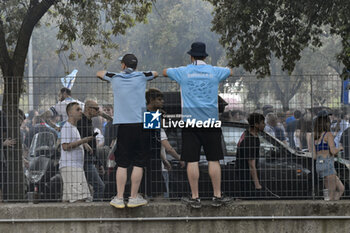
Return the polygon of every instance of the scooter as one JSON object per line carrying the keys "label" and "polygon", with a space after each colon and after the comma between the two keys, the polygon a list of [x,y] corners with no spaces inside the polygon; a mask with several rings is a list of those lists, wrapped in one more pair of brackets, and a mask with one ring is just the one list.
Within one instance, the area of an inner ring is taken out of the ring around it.
{"label": "scooter", "polygon": [[59,170],[59,159],[60,155],[56,145],[57,137],[51,132],[40,132],[35,134],[32,140],[27,158],[28,164],[25,170],[26,183],[27,185],[28,198],[34,197],[42,201],[57,201],[61,200],[62,181],[61,176]]}

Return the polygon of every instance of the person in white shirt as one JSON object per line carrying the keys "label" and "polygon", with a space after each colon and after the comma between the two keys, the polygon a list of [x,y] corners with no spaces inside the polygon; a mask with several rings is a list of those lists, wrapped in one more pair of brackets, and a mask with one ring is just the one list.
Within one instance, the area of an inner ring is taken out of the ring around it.
{"label": "person in white shirt", "polygon": [[79,104],[83,111],[84,109],[84,103],[81,102],[71,97],[71,90],[67,88],[62,88],[58,94],[59,102],[55,104],[55,105],[51,107],[40,116],[48,125],[57,131],[60,131],[60,127],[59,127],[49,119],[54,116],[61,116],[61,120],[65,122],[68,118],[68,116],[66,112],[66,108],[69,103],[75,102]]}
{"label": "person in white shirt", "polygon": [[77,121],[81,119],[82,115],[82,110],[80,106],[77,102],[73,102],[68,104],[66,110],[68,117],[67,121],[62,128],[61,133],[61,157],[59,163],[59,167],[60,171],[63,181],[63,195],[62,200],[66,202],[87,201],[92,201],[92,197],[90,193],[84,172],[84,153],[83,144],[87,143],[95,137],[91,136],[81,139],[79,132],[76,126],[77,125]]}

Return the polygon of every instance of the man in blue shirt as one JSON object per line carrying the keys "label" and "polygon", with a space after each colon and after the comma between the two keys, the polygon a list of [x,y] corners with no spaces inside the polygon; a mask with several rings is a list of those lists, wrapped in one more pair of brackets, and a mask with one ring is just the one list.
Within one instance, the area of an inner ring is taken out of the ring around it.
{"label": "man in blue shirt", "polygon": [[[181,90],[183,121],[190,121],[200,122],[208,121],[218,121],[218,86],[220,82],[232,75],[232,69],[216,67],[206,64],[204,61],[207,56],[205,43],[200,42],[196,42],[191,45],[191,50],[187,52],[191,57],[191,64],[183,67],[164,69],[162,74],[179,83]],[[213,186],[214,194],[212,206],[220,206],[228,199],[224,199],[221,194],[221,170],[219,162],[223,157],[221,142],[221,128],[200,128],[196,123],[196,127],[188,128],[183,128],[182,133],[182,160],[187,162],[187,172],[192,194],[190,198],[182,199],[194,208],[201,208],[198,189],[199,171],[198,162],[200,158],[200,152],[201,146],[203,146],[209,165],[209,173]]]}
{"label": "man in blue shirt", "polygon": [[137,59],[135,55],[131,54],[126,54],[121,59],[121,67],[123,71],[120,73],[115,73],[104,71],[97,71],[97,77],[103,80],[110,82],[112,86],[114,98],[114,111],[113,124],[119,124],[117,135],[116,163],[118,167],[116,176],[117,190],[117,196],[109,203],[116,208],[124,208],[124,192],[127,179],[127,169],[131,164],[133,167],[131,178],[131,194],[127,206],[130,207],[136,207],[146,205],[147,201],[143,197],[138,194],[139,187],[143,174],[143,170],[149,158],[150,150],[150,132],[143,129],[143,113],[146,109],[146,102],[145,98],[146,82],[158,76],[157,72],[141,72],[135,71],[137,66]]}

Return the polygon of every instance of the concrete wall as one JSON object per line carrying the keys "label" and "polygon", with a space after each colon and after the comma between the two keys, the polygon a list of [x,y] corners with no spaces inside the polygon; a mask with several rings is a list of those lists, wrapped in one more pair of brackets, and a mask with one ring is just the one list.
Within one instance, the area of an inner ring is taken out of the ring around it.
{"label": "concrete wall", "polygon": [[[115,209],[107,203],[78,203],[74,204],[52,203],[40,203],[36,205],[24,203],[18,204],[0,204],[0,232],[32,232],[38,233],[45,232],[65,233],[128,232],[158,232],[176,233],[195,232],[238,232],[247,233],[254,232],[265,233],[324,232],[350,232],[350,201],[329,202],[311,201],[248,201],[234,202],[227,206],[219,208],[215,208],[204,202],[204,206],[199,210],[191,209],[177,201],[173,202],[153,202],[147,206],[134,209]],[[223,220],[211,219],[215,217],[223,217]],[[166,221],[161,217],[169,217]],[[267,219],[258,219],[265,216]],[[186,221],[187,218],[195,217]]]}

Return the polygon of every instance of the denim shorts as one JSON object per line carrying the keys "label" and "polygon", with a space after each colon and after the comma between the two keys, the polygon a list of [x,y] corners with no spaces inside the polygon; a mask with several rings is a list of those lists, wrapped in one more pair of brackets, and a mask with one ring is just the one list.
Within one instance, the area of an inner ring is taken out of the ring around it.
{"label": "denim shorts", "polygon": [[319,175],[322,178],[331,175],[336,174],[336,171],[334,167],[334,158],[332,157],[327,156],[326,158],[322,157],[323,156],[318,156],[316,162],[316,170]]}

